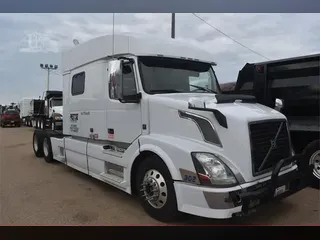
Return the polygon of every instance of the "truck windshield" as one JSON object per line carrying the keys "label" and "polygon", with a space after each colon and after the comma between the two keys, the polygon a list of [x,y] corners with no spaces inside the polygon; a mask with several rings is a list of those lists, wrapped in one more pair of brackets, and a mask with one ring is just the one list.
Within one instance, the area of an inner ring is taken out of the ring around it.
{"label": "truck windshield", "polygon": [[192,92],[205,93],[217,93],[218,91],[217,80],[211,64],[207,63],[188,60],[171,58],[161,57],[140,56],[138,59],[142,84],[145,92],[149,94],[170,93],[188,93]]}
{"label": "truck windshield", "polygon": [[54,99],[53,102],[53,106],[62,106],[63,104],[62,99]]}

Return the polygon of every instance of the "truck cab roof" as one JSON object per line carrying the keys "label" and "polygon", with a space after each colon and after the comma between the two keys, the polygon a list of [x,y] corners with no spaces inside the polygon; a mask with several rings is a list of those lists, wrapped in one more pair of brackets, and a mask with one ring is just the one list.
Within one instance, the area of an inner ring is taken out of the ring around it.
{"label": "truck cab roof", "polygon": [[139,56],[160,56],[194,60],[212,63],[214,66],[215,64],[212,58],[212,54],[184,41],[175,39],[157,38],[146,35],[132,34],[125,34],[121,35],[108,35],[99,37],[80,44],[62,53],[62,60],[63,72],[67,72],[91,62],[113,56],[125,54]]}

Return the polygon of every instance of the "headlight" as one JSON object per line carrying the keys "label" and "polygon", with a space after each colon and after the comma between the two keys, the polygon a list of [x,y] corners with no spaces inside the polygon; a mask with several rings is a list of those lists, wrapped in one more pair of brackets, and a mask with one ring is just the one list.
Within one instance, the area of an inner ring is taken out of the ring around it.
{"label": "headlight", "polygon": [[54,119],[57,120],[62,120],[62,116],[55,116]]}
{"label": "headlight", "polygon": [[199,179],[202,185],[216,186],[221,187],[228,187],[236,185],[237,181],[234,175],[229,168],[229,167],[224,164],[219,158],[212,154],[208,153],[195,152],[191,154],[197,172],[199,177]]}

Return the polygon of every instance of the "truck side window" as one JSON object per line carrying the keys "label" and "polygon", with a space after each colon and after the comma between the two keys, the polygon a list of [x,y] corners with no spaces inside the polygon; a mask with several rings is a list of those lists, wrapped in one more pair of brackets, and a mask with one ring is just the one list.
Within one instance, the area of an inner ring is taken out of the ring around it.
{"label": "truck side window", "polygon": [[85,72],[81,72],[77,74],[76,74],[72,77],[72,81],[71,92],[72,96],[79,95],[83,94],[85,89]]}

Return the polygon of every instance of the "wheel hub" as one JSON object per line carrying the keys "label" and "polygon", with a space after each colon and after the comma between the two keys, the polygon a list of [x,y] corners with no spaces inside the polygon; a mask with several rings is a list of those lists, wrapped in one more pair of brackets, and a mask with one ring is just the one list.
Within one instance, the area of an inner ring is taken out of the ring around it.
{"label": "wheel hub", "polygon": [[320,179],[320,150],[316,151],[311,157],[310,160],[311,164],[315,165],[314,166],[313,173],[313,175],[319,179]]}
{"label": "wheel hub", "polygon": [[166,183],[161,173],[156,170],[151,170],[147,171],[144,177],[141,190],[140,191],[144,194],[142,195],[145,199],[152,207],[157,208],[162,208],[165,204],[167,200],[167,188]]}

